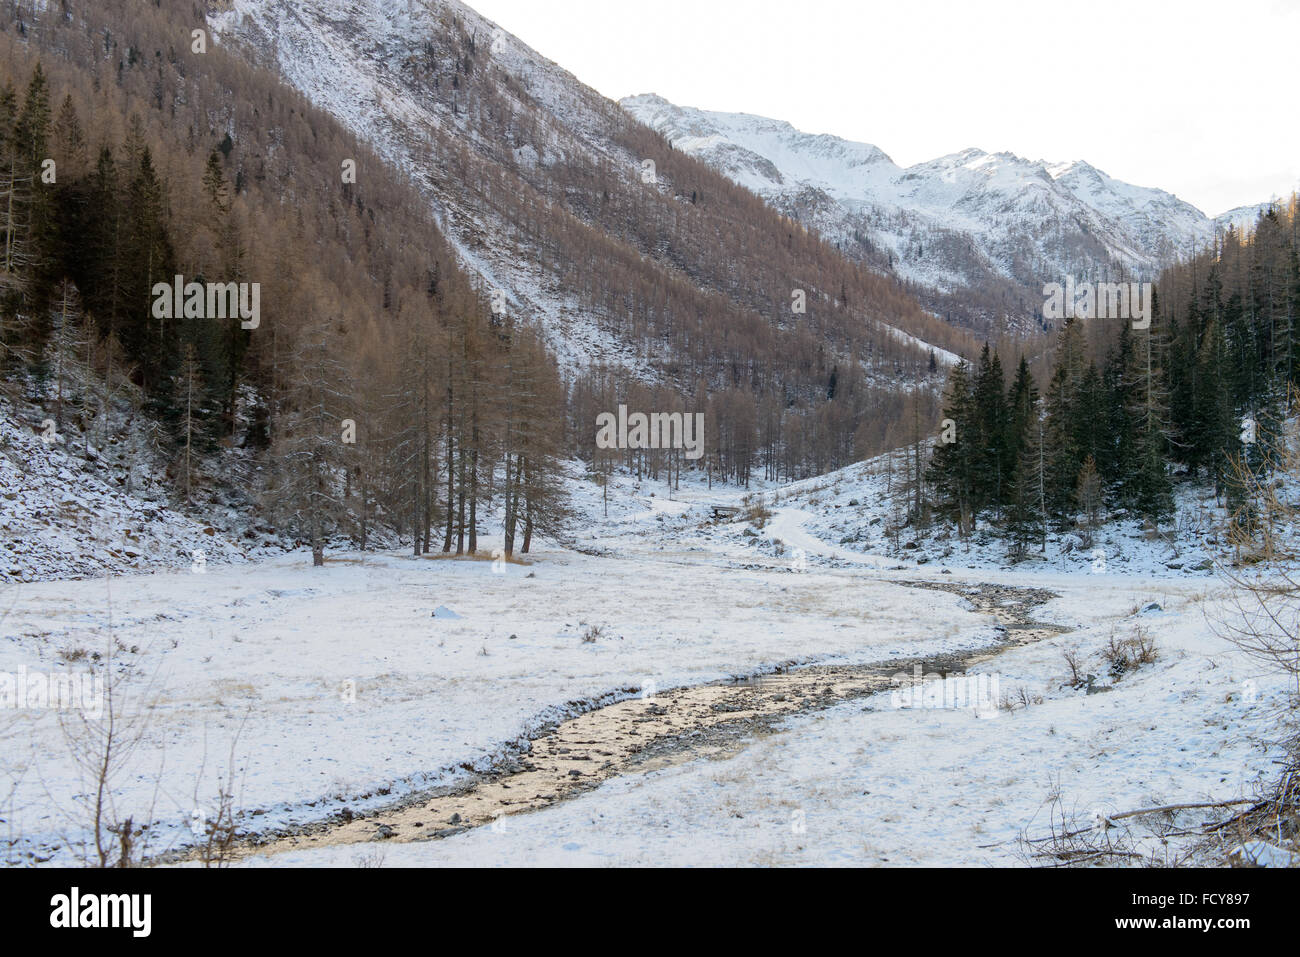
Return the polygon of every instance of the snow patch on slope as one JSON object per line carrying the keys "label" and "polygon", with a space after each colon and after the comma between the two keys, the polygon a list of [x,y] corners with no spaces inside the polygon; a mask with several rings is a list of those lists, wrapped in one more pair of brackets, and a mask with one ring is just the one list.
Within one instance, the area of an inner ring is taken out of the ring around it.
{"label": "snow patch on slope", "polygon": [[73,456],[64,449],[68,436],[47,445],[33,428],[20,422],[7,404],[0,407],[0,581],[11,582],[91,576],[177,566],[197,567],[247,559],[247,552],[221,537],[212,526],[196,522],[172,510],[163,502],[148,500],[107,484],[106,477],[83,455]]}

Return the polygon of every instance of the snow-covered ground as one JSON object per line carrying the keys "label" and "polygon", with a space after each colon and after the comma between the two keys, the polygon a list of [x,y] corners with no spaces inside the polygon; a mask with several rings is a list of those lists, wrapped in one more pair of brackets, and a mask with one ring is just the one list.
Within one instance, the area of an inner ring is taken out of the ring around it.
{"label": "snow-covered ground", "polygon": [[[919,615],[909,591],[842,572],[797,576],[782,564],[767,572],[744,572],[656,547],[625,556],[595,557],[552,548],[531,556],[532,565],[412,558],[402,555],[339,555],[319,570],[302,553],[257,563],[97,580],[6,585],[0,673],[76,674],[113,646],[115,668],[131,665],[139,677],[121,685],[129,706],[148,714],[142,740],[116,784],[117,808],[140,819],[155,801],[163,829],[175,832],[212,793],[234,743],[240,806],[265,811],[264,824],[304,821],[323,815],[322,802],[359,806],[407,788],[454,780],[471,767],[485,768],[503,748],[543,723],[614,695],[635,695],[648,680],[662,688],[749,673],[793,660],[882,658],[923,644],[938,651],[991,640],[986,623],[962,620],[957,599],[941,596],[929,606],[948,612],[940,624]],[[55,710],[25,709],[5,716],[3,770],[20,779],[10,823],[40,844],[60,843],[81,788]],[[587,625],[604,626],[607,637],[584,643]]]}
{"label": "snow-covered ground", "polygon": [[[1049,588],[1061,596],[1034,614],[1076,630],[1002,655],[982,666],[1013,699],[1023,686],[1029,706],[983,718],[968,710],[896,709],[887,693],[787,719],[779,731],[722,760],[696,760],[613,780],[569,802],[436,842],[382,845],[386,863],[631,864],[740,863],[1017,863],[1017,834],[1045,826],[1052,790],[1079,819],[1146,805],[1239,797],[1270,772],[1282,686],[1213,635],[1221,585],[1215,578],[1166,567],[1158,549],[1122,539],[1124,557],[1102,570],[1069,554],[1040,570],[1004,569],[996,556],[961,567],[964,551],[921,564],[886,554],[893,543],[844,530],[872,517],[865,503],[876,478],[851,472],[761,493],[771,511],[714,521],[710,506],[754,504],[735,489],[682,488],[614,477],[606,510],[601,489],[575,478],[578,510],[590,518],[567,548],[548,542],[523,564],[382,554],[336,554],[319,570],[301,553],[247,563],[91,580],[3,585],[0,673],[77,674],[96,653],[135,673],[118,686],[129,711],[140,716],[140,740],[113,780],[115,814],[153,820],[153,850],[184,844],[194,808],[210,807],[235,755],[234,787],[245,827],[267,829],[380,806],[416,789],[463,780],[548,723],[656,685],[660,689],[764,671],[792,661],[864,662],[944,653],[995,642],[994,622],[951,594],[905,587],[900,580],[993,582]],[[15,862],[75,858],[81,796],[88,793],[56,711],[0,711],[0,789]],[[1157,641],[1158,659],[1115,682],[1107,676],[1100,648],[1140,627]],[[375,847],[351,846],[276,855],[269,864],[352,864]],[[1104,695],[1065,688],[1064,648],[1076,646]],[[584,642],[592,624],[605,634]]]}
{"label": "snow-covered ground", "polygon": [[900,512],[908,497],[898,491],[900,465],[894,464],[895,477],[890,480],[886,455],[824,475],[755,493],[754,500],[775,513],[797,516],[804,530],[822,542],[841,544],[840,554],[885,554],[914,564],[958,568],[994,568],[1029,572],[1048,571],[1077,572],[1089,575],[1162,575],[1211,577],[1215,560],[1229,554],[1215,526],[1225,517],[1209,489],[1199,486],[1176,486],[1176,518],[1154,535],[1139,519],[1116,515],[1096,529],[1092,542],[1086,544],[1078,531],[1058,532],[1049,528],[1044,549],[1035,542],[1022,562],[1012,563],[1005,542],[982,518],[975,534],[961,541],[940,523],[926,530],[908,526]]}
{"label": "snow-covered ground", "polygon": [[156,482],[130,490],[123,487],[131,474],[116,461],[123,458],[144,459],[138,447],[127,453],[120,449],[99,449],[70,423],[59,433],[53,419],[22,420],[9,403],[0,403],[0,582],[19,582],[144,570],[161,567],[242,561],[267,549],[266,539],[250,532],[246,548],[231,543],[210,524],[196,521],[170,508],[164,484]]}
{"label": "snow-covered ground", "polygon": [[[379,851],[387,865],[918,865],[975,866],[1023,864],[1019,835],[1042,836],[1053,813],[1048,801],[1054,790],[1080,827],[1092,823],[1095,813],[1246,796],[1270,767],[1271,716],[1279,691],[1237,663],[1204,633],[1197,601],[1178,597],[1172,612],[1154,626],[1162,659],[1101,695],[1062,690],[1061,640],[1003,655],[995,666],[1004,689],[1025,684],[1044,701],[988,720],[969,711],[895,709],[888,693],[788,721],[784,731],[758,740],[739,755],[716,761],[699,761],[611,781],[580,799],[441,841],[385,845]],[[284,854],[252,863],[350,866],[374,847],[348,846]],[[1123,627],[1124,589],[1100,596],[1076,590],[1058,609],[1089,609],[1099,597]],[[1095,650],[1102,626],[1081,642]]]}

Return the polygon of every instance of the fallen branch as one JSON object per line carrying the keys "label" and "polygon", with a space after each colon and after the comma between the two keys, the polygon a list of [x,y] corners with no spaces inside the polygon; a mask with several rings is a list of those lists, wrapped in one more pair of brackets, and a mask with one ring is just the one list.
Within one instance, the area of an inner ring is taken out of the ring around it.
{"label": "fallen branch", "polygon": [[1114,820],[1146,814],[1188,809],[1228,807],[1254,803],[1252,799],[1211,802],[1187,803],[1169,805],[1158,807],[1134,810],[1105,816],[1105,820]]}
{"label": "fallen branch", "polygon": [[[1066,852],[1044,853],[1040,856],[1047,857],[1065,857],[1067,858],[1044,866],[1050,867],[1068,867],[1105,857],[1118,857],[1145,858],[1144,854],[1116,849],[1104,849],[1091,852]],[[1085,854],[1087,856],[1071,857],[1066,856],[1074,853]]]}
{"label": "fallen branch", "polygon": [[[1107,822],[1132,817],[1157,813],[1191,809],[1218,808],[1252,804],[1256,807],[1262,806],[1250,799],[1225,801],[1185,803],[1138,809],[1103,816],[1103,821]],[[1046,837],[1028,840],[1027,843],[1037,843],[1074,837],[1095,830],[1097,825],[1093,824],[1088,827],[1058,835],[1053,834]],[[1252,808],[1234,817],[1239,817],[1250,812]],[[1229,822],[1225,821],[1213,827],[1218,828]]]}

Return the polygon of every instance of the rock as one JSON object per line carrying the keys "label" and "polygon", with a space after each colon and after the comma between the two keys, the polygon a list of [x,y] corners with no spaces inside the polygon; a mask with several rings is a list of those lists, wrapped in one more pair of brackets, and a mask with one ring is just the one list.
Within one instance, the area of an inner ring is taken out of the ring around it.
{"label": "rock", "polygon": [[1090,695],[1112,691],[1111,686],[1097,686],[1093,683],[1096,681],[1096,676],[1090,673],[1086,675],[1085,679],[1086,685],[1086,694]]}
{"label": "rock", "polygon": [[1140,614],[1155,614],[1163,612],[1163,609],[1159,602],[1153,601],[1143,606],[1140,610]]}

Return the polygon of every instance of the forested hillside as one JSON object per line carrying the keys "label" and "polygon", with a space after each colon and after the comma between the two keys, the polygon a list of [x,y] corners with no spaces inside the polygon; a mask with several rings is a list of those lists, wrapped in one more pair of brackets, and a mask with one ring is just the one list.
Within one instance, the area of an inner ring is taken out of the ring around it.
{"label": "forested hillside", "polygon": [[573,450],[592,456],[594,410],[611,410],[626,396],[656,409],[707,412],[710,450],[703,469],[742,485],[753,475],[790,478],[844,465],[896,442],[910,392],[933,413],[946,353],[974,354],[979,342],[924,310],[899,283],[848,260],[829,242],[631,118],[625,111],[457,0],[422,0],[404,5],[371,0],[242,0],[208,4],[221,41],[255,62],[269,64],[419,179],[464,262],[499,294],[507,312],[535,317],[574,384],[578,401],[569,407]]}
{"label": "forested hillside", "polygon": [[[319,562],[326,538],[342,533],[363,547],[374,527],[393,531],[417,549],[474,550],[479,510],[492,499],[517,521],[523,541],[557,515],[555,460],[562,440],[563,391],[553,362],[526,321],[495,317],[449,249],[416,189],[343,128],[265,70],[253,68],[191,32],[204,22],[197,6],[113,0],[93,3],[5,3],[0,26],[0,222],[3,239],[0,316],[5,392],[35,429],[52,419],[51,445],[78,434],[87,468],[110,468],[102,450],[143,436],[174,501],[198,512],[231,502],[260,506],[287,532],[311,543]],[[240,301],[258,305],[256,317],[217,318],[200,303],[175,315],[158,305],[155,284],[243,284]],[[134,466],[117,483],[132,490]]]}
{"label": "forested hillside", "polygon": [[[321,556],[327,539],[344,536],[360,547],[395,537],[414,550],[474,551],[487,514],[501,517],[508,552],[564,522],[563,457],[673,481],[686,468],[738,485],[820,474],[888,448],[925,443],[941,418],[951,423],[926,470],[915,455],[910,507],[916,521],[937,513],[968,533],[982,517],[1005,531],[1022,554],[1051,522],[1058,529],[1118,510],[1160,523],[1171,516],[1173,482],[1205,476],[1230,497],[1238,454],[1262,467],[1267,443],[1241,437],[1272,434],[1295,374],[1297,280],[1294,202],[1162,276],[1149,330],[1118,321],[1067,322],[1049,365],[1038,342],[977,344],[919,307],[897,283],[849,261],[819,235],[782,216],[456,2],[417,4],[405,19],[339,23],[328,0],[292,12],[274,0],[229,4],[4,0],[0,84],[0,356],[11,413],[129,493],[146,484],[206,522],[252,511]],[[678,449],[595,449],[595,417],[618,409],[705,414],[704,452],[697,460]],[[362,77],[384,85],[344,102],[309,103],[300,72],[351,69],[310,38],[335,32],[355,43]],[[321,30],[302,34],[289,29],[299,13]],[[942,413],[935,387],[953,363]]]}
{"label": "forested hillside", "polygon": [[912,512],[923,521],[930,508],[968,534],[980,518],[988,518],[1007,535],[1013,552],[1023,554],[1048,527],[1094,529],[1110,513],[1137,515],[1156,527],[1172,518],[1175,482],[1210,481],[1233,517],[1233,532],[1245,543],[1255,541],[1263,520],[1248,493],[1284,454],[1278,444],[1284,420],[1295,413],[1293,393],[1300,368],[1300,227],[1295,198],[1261,215],[1252,232],[1230,231],[1215,247],[1165,271],[1155,288],[1155,306],[1148,329],[1121,319],[1068,320],[1059,336],[1051,378],[1038,385],[1022,359],[1008,383],[1000,354],[986,347],[976,364],[959,363],[948,380],[944,414],[952,429],[936,443],[926,477],[937,496]]}

